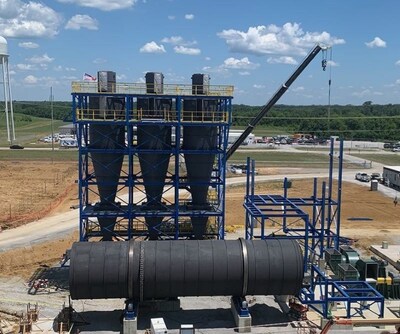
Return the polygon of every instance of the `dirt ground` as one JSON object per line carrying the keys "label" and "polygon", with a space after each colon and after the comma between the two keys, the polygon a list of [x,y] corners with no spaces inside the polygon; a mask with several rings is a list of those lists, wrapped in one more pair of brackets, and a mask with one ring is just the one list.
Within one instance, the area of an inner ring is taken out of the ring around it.
{"label": "dirt ground", "polygon": [[[369,246],[373,244],[380,244],[384,240],[394,244],[400,244],[400,206],[393,203],[393,199],[385,196],[376,191],[370,191],[368,187],[364,187],[355,183],[345,182],[344,181],[342,191],[341,222],[341,235],[349,238],[354,239],[354,247],[368,253]],[[243,206],[244,187],[236,187],[229,190],[226,194],[226,220],[228,225],[241,225],[245,218]],[[288,193],[288,198],[307,197],[311,197],[313,190],[313,182],[311,178],[306,180],[293,180],[292,187]],[[282,182],[274,182],[259,184],[255,189],[255,194],[272,194],[283,195],[283,191]],[[333,199],[336,199],[336,191],[333,191]],[[302,220],[294,223],[299,225],[303,224]],[[334,183],[332,188],[336,190],[337,185]],[[276,223],[276,230],[279,230],[279,225]],[[323,180],[321,178],[318,183],[321,185]],[[309,210],[305,209],[303,210],[311,214]],[[272,222],[268,222],[271,224],[267,227],[272,227]],[[319,191],[318,196],[322,197]]]}
{"label": "dirt ground", "polygon": [[[45,216],[70,210],[70,206],[78,204],[77,195],[77,168],[76,163],[20,162],[0,162],[0,209],[2,213],[0,217],[0,227],[5,228],[15,227],[25,223]],[[342,195],[342,235],[355,239],[355,246],[362,250],[366,250],[370,244],[378,244],[385,240],[391,243],[400,243],[400,206],[395,206],[392,199],[385,197],[378,192],[371,191],[366,187],[351,183],[344,183]],[[34,246],[27,249],[20,249],[0,253],[0,276],[17,276],[28,279],[39,266],[49,266],[60,260],[65,251],[77,238],[77,233],[63,237],[63,239]],[[226,219],[227,225],[243,226],[244,218],[243,199],[245,191],[244,187],[231,187],[226,195]],[[294,180],[288,196],[292,198],[297,197],[311,197],[313,184],[311,180]],[[259,194],[279,194],[283,195],[282,182],[276,181],[257,185],[255,192]],[[266,174],[274,174],[274,169],[262,171]],[[365,220],[353,221],[348,218],[369,218]]]}
{"label": "dirt ground", "polygon": [[53,212],[57,212],[67,209],[72,205],[78,203],[77,196],[77,186],[75,183],[78,173],[77,162],[62,162],[22,161],[6,161],[0,163],[0,213],[0,230],[18,226],[25,223],[41,218]]}

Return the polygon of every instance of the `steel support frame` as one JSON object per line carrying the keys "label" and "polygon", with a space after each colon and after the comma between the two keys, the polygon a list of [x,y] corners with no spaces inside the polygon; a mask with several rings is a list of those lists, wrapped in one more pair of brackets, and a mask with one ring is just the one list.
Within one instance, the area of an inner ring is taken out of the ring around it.
{"label": "steel support frame", "polygon": [[[117,94],[107,93],[107,95],[125,99],[125,117],[121,119],[108,119],[100,120],[81,117],[89,107],[89,97],[104,96],[104,93],[72,93],[72,106],[73,122],[77,126],[79,177],[79,232],[81,241],[87,241],[93,238],[100,238],[101,235],[97,217],[110,218],[116,218],[115,238],[119,240],[127,240],[139,237],[148,237],[148,232],[144,221],[146,217],[161,216],[165,217],[159,230],[168,229],[166,233],[161,233],[162,238],[174,239],[187,238],[191,237],[191,232],[184,229],[181,223],[193,216],[201,215],[209,217],[215,221],[215,229],[210,233],[220,239],[224,239],[225,227],[225,189],[226,167],[226,154],[228,142],[228,134],[232,118],[232,96],[217,96],[197,95],[195,99],[216,99],[218,103],[218,112],[224,116],[214,122],[200,122],[184,120],[182,115],[183,99],[188,97],[176,95],[128,94]],[[153,121],[151,125],[167,125],[175,129],[175,144],[170,149],[163,151],[171,157],[169,166],[175,166],[170,170],[164,183],[163,200],[166,199],[165,192],[169,189],[173,191],[172,200],[165,200],[166,204],[162,212],[156,212],[140,210],[138,193],[144,193],[142,173],[138,160],[138,153],[152,153],[143,149],[134,144],[134,127],[141,124],[149,124],[137,117],[138,113],[134,108],[134,103],[141,97],[148,97],[170,99],[175,102],[175,110],[172,110],[167,120],[161,119]],[[196,125],[218,127],[218,145],[215,149],[201,152],[200,154],[215,154],[215,161],[211,180],[206,184],[216,192],[211,211],[203,210],[198,211],[188,210],[182,197],[182,189],[187,189],[190,185],[185,176],[179,168],[180,157],[185,153],[197,154],[200,152],[183,150],[180,144],[182,136],[182,125],[188,127]],[[126,145],[122,150],[108,149],[97,149],[98,153],[124,153],[124,163],[119,178],[116,199],[120,203],[114,210],[100,211],[93,210],[93,203],[99,195],[97,188],[97,182],[91,164],[91,153],[95,150],[87,145],[90,139],[88,135],[90,124],[117,124],[124,126],[126,134]],[[122,195],[126,190],[128,195]],[[142,228],[138,229],[141,224]]]}
{"label": "steel support frame", "polygon": [[[267,237],[265,230],[265,221],[281,218],[281,227],[279,230],[286,234],[281,237],[297,236],[311,242],[304,243],[304,250],[306,254],[313,255],[323,258],[325,249],[339,245],[340,235],[340,215],[342,182],[343,150],[343,143],[341,140],[337,155],[338,161],[337,166],[338,170],[337,191],[337,199],[333,198],[333,175],[335,150],[333,137],[330,142],[329,159],[329,168],[328,187],[326,182],[322,182],[321,195],[318,197],[318,180],[314,177],[313,192],[310,197],[293,198],[288,196],[289,180],[284,177],[283,186],[284,195],[255,195],[255,162],[249,159],[247,161],[247,177],[246,194],[244,204],[246,215],[246,221],[245,238],[249,239],[254,238],[263,238]],[[289,217],[305,221],[303,228],[293,228],[286,222]],[[261,221],[261,229],[259,234],[255,236],[254,223],[255,218]],[[311,216],[304,211],[301,207],[311,207]]]}
{"label": "steel support frame", "polygon": [[298,297],[301,302],[327,318],[331,317],[330,309],[334,303],[339,302],[343,303],[346,309],[346,317],[349,318],[356,316],[362,316],[364,310],[370,310],[375,303],[379,309],[377,315],[382,319],[384,315],[384,297],[368,283],[364,281],[338,281],[330,278],[319,268],[315,265],[311,265],[311,277],[310,286],[301,290]]}
{"label": "steel support frame", "polygon": [[[304,266],[305,272],[311,270],[310,277],[311,281],[310,288],[304,289],[299,293],[301,302],[308,305],[322,315],[327,318],[330,305],[334,302],[340,301],[346,304],[346,316],[350,317],[367,309],[376,303],[379,309],[378,316],[383,317],[384,303],[384,297],[367,283],[362,281],[338,281],[327,278],[321,269],[314,265],[314,256],[324,259],[324,253],[327,248],[334,248],[338,250],[343,240],[340,235],[340,222],[342,187],[343,151],[343,141],[339,141],[339,151],[335,152],[335,143],[333,138],[330,139],[328,182],[323,181],[320,192],[318,197],[318,180],[314,177],[313,193],[310,197],[294,198],[288,196],[289,181],[286,177],[283,182],[283,195],[255,195],[255,162],[248,158],[247,162],[246,185],[246,194],[244,202],[246,217],[245,239],[259,238],[263,239],[274,238],[296,238],[303,247],[304,253]],[[273,233],[265,233],[266,221],[276,222],[281,221],[279,231],[284,235]],[[335,156],[337,160],[337,181],[336,199],[333,195]],[[304,222],[303,226],[294,228],[287,221],[291,218],[296,218]],[[259,221],[261,226],[259,234],[255,233],[254,221]],[[304,211],[302,207],[311,207],[311,216]],[[319,299],[315,291],[318,287],[319,291]],[[320,304],[322,308],[315,306]]]}

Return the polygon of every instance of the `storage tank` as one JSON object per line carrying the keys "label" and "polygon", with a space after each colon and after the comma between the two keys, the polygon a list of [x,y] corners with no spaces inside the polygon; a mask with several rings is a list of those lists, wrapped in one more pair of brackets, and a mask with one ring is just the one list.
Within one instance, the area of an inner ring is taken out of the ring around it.
{"label": "storage tank", "polygon": [[[142,173],[147,202],[144,204],[143,209],[151,211],[161,211],[163,207],[161,201],[171,153],[165,152],[171,149],[171,126],[151,124],[151,123],[165,119],[165,114],[171,111],[172,103],[172,99],[160,99],[152,97],[146,97],[137,99],[137,108],[141,115],[141,123],[137,125],[137,148],[145,151],[138,154],[139,161]],[[149,72],[146,75],[146,92],[149,94],[163,94],[163,73]],[[145,217],[145,221],[147,225],[150,239],[157,239],[159,234],[158,226],[162,223],[163,217]]]}
{"label": "storage tank", "polygon": [[[216,111],[217,105],[214,101],[210,100],[190,98],[184,100],[183,106],[184,110],[184,120],[187,116],[192,122],[183,126],[183,149],[192,151],[184,154],[185,162],[187,170],[187,177],[192,200],[190,208],[194,210],[208,210],[210,207],[207,198],[208,190],[215,158],[215,154],[209,152],[215,150],[217,146],[218,130],[216,126],[210,126],[198,125],[202,122],[211,120],[210,115]],[[192,77],[192,93],[198,95],[202,95],[208,92],[209,78],[208,74],[194,74]],[[206,229],[208,219],[207,215],[191,216],[193,230],[193,234],[196,239],[203,239]],[[189,116],[189,112],[193,112],[193,115]]]}
{"label": "storage tank", "polygon": [[[117,211],[119,206],[115,201],[116,194],[124,157],[123,152],[119,153],[114,152],[110,153],[107,151],[114,150],[122,150],[125,146],[125,129],[123,125],[111,124],[106,120],[114,120],[119,117],[123,117],[125,106],[124,99],[107,96],[91,96],[89,100],[89,108],[94,111],[93,123],[89,125],[89,145],[90,149],[98,149],[99,151],[90,153],[99,194],[100,200],[95,206],[95,211]],[[116,76],[115,72],[105,71],[98,71],[98,92],[115,92]],[[102,240],[106,241],[112,239],[116,218],[110,218],[98,217],[98,221],[100,226],[102,236]],[[99,121],[104,121],[104,124],[100,124]]]}

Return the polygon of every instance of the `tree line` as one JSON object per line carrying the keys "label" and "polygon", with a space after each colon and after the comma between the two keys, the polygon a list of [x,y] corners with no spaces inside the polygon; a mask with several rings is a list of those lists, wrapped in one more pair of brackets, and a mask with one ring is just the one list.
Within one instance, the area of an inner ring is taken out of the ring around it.
{"label": "tree line", "polygon": [[[390,104],[382,105],[374,104],[369,100],[360,105],[334,105],[330,106],[318,105],[297,106],[285,105],[275,105],[257,126],[270,129],[276,128],[283,129],[289,133],[305,133],[324,138],[336,135],[348,140],[373,140],[396,141],[400,140],[400,104]],[[14,101],[14,112],[37,117],[51,118],[51,106],[49,101],[36,102]],[[239,104],[233,104],[232,126],[246,126],[258,113],[262,107]],[[72,115],[71,102],[54,101],[53,106],[53,117],[58,120],[71,121]]]}
{"label": "tree line", "polygon": [[[395,141],[400,140],[400,105],[389,104],[385,105],[374,105],[371,101],[367,101],[360,106],[348,105],[340,106],[342,105],[324,106],[320,105],[302,106],[277,105],[273,107],[260,123],[259,127],[273,128],[276,127],[283,128],[292,133],[305,133],[324,138],[336,135],[348,140]],[[234,105],[233,124],[239,126],[246,126],[254,116],[255,117],[262,107],[258,107],[243,105]]]}

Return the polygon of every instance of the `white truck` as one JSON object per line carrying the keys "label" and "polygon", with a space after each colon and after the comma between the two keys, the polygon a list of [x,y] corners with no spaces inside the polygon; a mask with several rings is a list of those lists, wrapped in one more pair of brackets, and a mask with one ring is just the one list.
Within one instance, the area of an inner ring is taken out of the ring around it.
{"label": "white truck", "polygon": [[400,166],[384,166],[383,169],[382,177],[384,184],[388,186],[396,189],[400,189]]}

